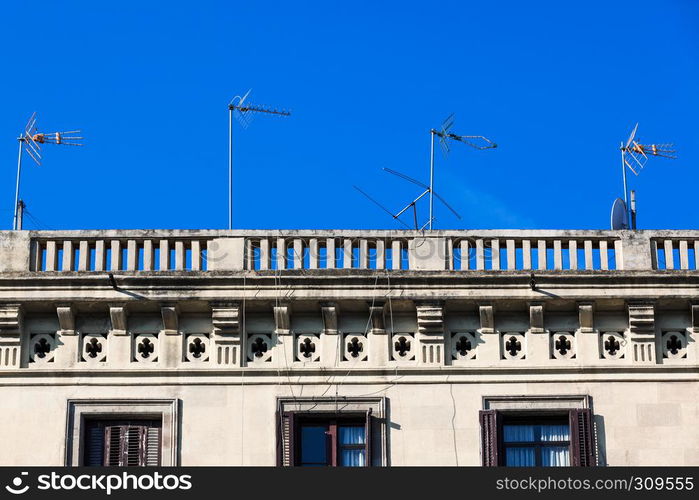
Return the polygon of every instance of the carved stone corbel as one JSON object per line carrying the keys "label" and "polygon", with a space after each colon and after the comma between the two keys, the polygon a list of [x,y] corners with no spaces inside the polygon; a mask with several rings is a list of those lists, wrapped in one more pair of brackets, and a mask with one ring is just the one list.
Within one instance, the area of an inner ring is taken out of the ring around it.
{"label": "carved stone corbel", "polygon": [[695,334],[699,333],[699,303],[695,304],[691,304],[692,329],[694,334]]}
{"label": "carved stone corbel", "polygon": [[287,335],[291,333],[290,323],[291,307],[288,303],[283,305],[275,306],[273,307],[275,323],[275,332],[279,335]]}
{"label": "carved stone corbel", "polygon": [[578,303],[579,325],[579,329],[581,333],[596,333],[594,326],[594,303],[590,302],[582,302]]}
{"label": "carved stone corbel", "polygon": [[163,324],[163,331],[165,335],[175,335],[179,334],[179,324],[178,322],[179,308],[177,304],[161,304],[161,313]]}
{"label": "carved stone corbel", "polygon": [[111,323],[111,331],[113,335],[127,335],[128,315],[126,304],[109,305],[109,311]]}
{"label": "carved stone corbel", "polygon": [[444,306],[442,301],[426,301],[416,303],[418,333],[417,338],[419,347],[418,354],[418,364],[444,364],[445,341],[444,320]]}
{"label": "carved stone corbel", "polygon": [[215,350],[213,354],[209,358],[210,361],[219,365],[242,366],[242,361],[245,356],[245,344],[241,330],[241,310],[239,302],[211,302],[212,314],[212,321]]}
{"label": "carved stone corbel", "polygon": [[336,335],[338,332],[338,307],[336,303],[328,302],[324,302],[320,304],[323,323],[324,326],[323,333],[329,335]]}
{"label": "carved stone corbel", "polygon": [[372,328],[372,333],[376,335],[382,335],[386,334],[385,317],[385,304],[382,302],[374,302],[373,305],[370,302],[369,306]]}
{"label": "carved stone corbel", "polygon": [[68,336],[76,334],[75,323],[75,309],[72,305],[61,304],[56,306],[56,310],[58,318],[60,333],[62,335]]}
{"label": "carved stone corbel", "polygon": [[531,333],[546,333],[544,326],[544,307],[543,303],[534,302],[529,304],[530,330]]}
{"label": "carved stone corbel", "polygon": [[628,302],[629,326],[629,335],[631,354],[630,359],[635,363],[655,363],[655,332],[654,303],[650,302]]}
{"label": "carved stone corbel", "polygon": [[481,334],[491,334],[495,333],[494,314],[494,306],[487,304],[479,305],[480,331]]}
{"label": "carved stone corbel", "polygon": [[0,337],[19,337],[21,333],[23,325],[24,314],[22,306],[19,304],[4,304],[0,306]]}

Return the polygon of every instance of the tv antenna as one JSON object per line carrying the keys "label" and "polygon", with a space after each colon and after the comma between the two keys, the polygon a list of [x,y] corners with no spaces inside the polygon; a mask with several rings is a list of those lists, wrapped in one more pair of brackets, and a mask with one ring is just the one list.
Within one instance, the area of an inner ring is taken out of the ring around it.
{"label": "tv antenna", "polygon": [[41,148],[43,144],[51,144],[73,146],[82,146],[83,137],[79,136],[80,131],[76,130],[60,132],[44,133],[38,131],[37,122],[38,118],[36,113],[33,113],[26,125],[24,130],[17,139],[19,146],[16,181],[16,190],[13,211],[13,230],[21,230],[21,223],[18,217],[19,212],[24,208],[24,203],[19,199],[22,158],[23,152],[26,152],[39,167],[42,161]]}
{"label": "tv antenna", "polygon": [[414,225],[414,230],[423,230],[427,225],[431,223],[431,219],[420,226],[417,208],[417,202],[429,194],[433,194],[459,219],[461,219],[460,214],[450,206],[446,200],[438,194],[433,192],[431,188],[425,184],[400,172],[387,168],[383,168],[384,171],[408,181],[421,187],[424,191],[399,211],[395,213],[392,212],[357,186],[353,187],[387,213],[394,219],[410,230],[410,226],[400,219],[403,214],[412,208]]}
{"label": "tv antenna", "polygon": [[247,100],[252,90],[250,89],[242,96],[236,96],[228,103],[229,117],[229,156],[228,160],[229,166],[229,190],[228,230],[232,229],[232,216],[233,212],[232,189],[233,180],[232,177],[232,145],[233,141],[232,128],[232,118],[234,114],[244,130],[249,126],[255,113],[263,113],[280,116],[290,116],[290,111],[276,109],[252,104]]}
{"label": "tv antenna", "polygon": [[439,137],[440,145],[446,156],[450,151],[449,144],[449,140],[457,141],[465,144],[473,148],[481,150],[497,148],[497,144],[491,141],[486,137],[478,135],[458,135],[451,132],[451,128],[454,124],[455,114],[451,113],[443,122],[440,130],[430,129],[431,140],[430,159],[430,183],[428,188],[429,198],[429,218],[428,222],[429,230],[433,229],[433,213],[434,189],[434,144],[435,136]]}
{"label": "tv antenna", "polygon": [[671,159],[677,159],[676,152],[673,144],[642,144],[636,137],[638,126],[637,122],[625,144],[623,141],[620,146],[622,165],[622,171],[624,194],[624,207],[627,211],[627,221],[630,219],[632,223],[632,229],[636,229],[635,193],[632,190],[632,202],[630,208],[628,201],[628,192],[626,170],[628,167],[637,177],[651,155]]}

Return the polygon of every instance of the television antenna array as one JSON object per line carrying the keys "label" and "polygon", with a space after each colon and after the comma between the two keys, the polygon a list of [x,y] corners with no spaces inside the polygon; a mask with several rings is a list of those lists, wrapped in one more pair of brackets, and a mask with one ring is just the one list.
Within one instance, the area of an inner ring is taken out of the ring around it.
{"label": "television antenna array", "polygon": [[450,153],[449,140],[463,143],[475,149],[482,150],[497,148],[497,144],[485,137],[480,135],[458,135],[450,131],[455,121],[455,114],[453,113],[444,120],[439,131],[435,129],[430,130],[431,141],[430,158],[430,170],[429,199],[429,212],[428,229],[433,230],[433,218],[434,194],[434,147],[435,137],[439,138],[440,145],[445,155]]}
{"label": "television antenna array", "polygon": [[36,113],[33,113],[27,123],[23,131],[18,138],[19,147],[16,180],[16,188],[13,212],[13,230],[22,230],[20,212],[25,206],[22,200],[19,199],[22,158],[23,152],[26,152],[39,167],[42,161],[41,149],[43,144],[51,144],[71,146],[82,146],[83,137],[79,135],[80,130],[47,133],[39,132],[37,124],[38,118]]}
{"label": "television antenna array", "polygon": [[292,112],[282,109],[278,109],[252,104],[247,100],[250,95],[252,90],[251,88],[242,96],[236,96],[228,103],[229,117],[229,192],[228,229],[232,229],[232,216],[233,212],[232,189],[232,185],[233,181],[232,176],[232,148],[233,138],[232,131],[233,127],[232,120],[233,115],[235,115],[243,129],[247,129],[256,113],[262,113],[270,115],[283,116],[290,116]]}
{"label": "television antenna array", "polygon": [[400,172],[387,168],[383,168],[384,171],[417,185],[425,190],[399,211],[395,213],[392,212],[364,191],[355,185],[354,188],[387,213],[395,220],[400,223],[408,229],[412,228],[399,218],[412,208],[414,228],[416,230],[423,230],[431,221],[431,219],[420,225],[417,208],[417,202],[427,195],[432,193],[436,197],[459,219],[461,219],[461,215],[453,209],[445,199],[438,194],[433,192],[431,188],[425,184]]}
{"label": "television antenna array", "polygon": [[631,207],[629,205],[626,168],[630,169],[637,177],[651,156],[661,157],[671,159],[677,159],[676,152],[673,144],[643,144],[635,137],[638,129],[638,124],[637,122],[626,142],[620,143],[622,173],[624,193],[623,207],[627,215],[624,219],[621,215],[614,216],[614,210],[618,214],[620,210],[618,206],[621,200],[615,202],[616,207],[613,207],[612,224],[612,229],[629,229],[629,219],[631,223],[631,229],[636,229],[636,219],[635,192],[631,190]]}

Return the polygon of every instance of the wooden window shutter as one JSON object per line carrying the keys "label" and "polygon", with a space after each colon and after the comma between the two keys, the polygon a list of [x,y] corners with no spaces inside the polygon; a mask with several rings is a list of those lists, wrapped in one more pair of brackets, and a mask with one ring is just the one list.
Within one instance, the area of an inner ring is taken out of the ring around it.
{"label": "wooden window shutter", "polygon": [[295,455],[295,423],[296,417],[295,412],[283,412],[278,418],[278,425],[277,462],[279,466],[293,466],[296,464]]}
{"label": "wooden window shutter", "polygon": [[371,468],[372,464],[372,410],[373,409],[369,408],[366,413],[365,426],[365,448],[366,466]]}
{"label": "wooden window shutter", "polygon": [[116,425],[108,425],[104,427],[104,445],[103,466],[122,466],[124,462],[124,449],[125,437],[124,426]]}
{"label": "wooden window shutter", "polygon": [[160,466],[161,460],[161,426],[150,426],[147,428],[146,441],[145,461],[144,465],[149,466]]}
{"label": "wooden window shutter", "polygon": [[595,443],[593,430],[592,413],[590,409],[572,409],[569,413],[571,448],[571,465],[576,466],[596,466],[596,461]]}
{"label": "wooden window shutter", "polygon": [[104,426],[97,422],[93,422],[87,421],[85,429],[84,440],[83,465],[88,466],[103,466],[103,457],[105,442],[105,431]]}
{"label": "wooden window shutter", "polygon": [[482,462],[484,466],[496,466],[500,465],[501,416],[500,412],[496,410],[483,410],[479,412],[481,431]]}

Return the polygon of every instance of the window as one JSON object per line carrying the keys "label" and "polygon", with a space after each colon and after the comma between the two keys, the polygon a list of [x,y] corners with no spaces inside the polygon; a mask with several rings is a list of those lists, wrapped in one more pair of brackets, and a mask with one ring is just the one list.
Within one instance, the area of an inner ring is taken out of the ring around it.
{"label": "window", "polygon": [[303,466],[321,466],[366,467],[371,461],[370,441],[372,416],[370,411],[363,414],[357,414],[346,412],[340,415],[324,415],[320,413],[300,414],[289,412],[283,415],[283,419],[289,431],[289,436],[292,443],[290,454],[290,465]]}
{"label": "window", "polygon": [[508,397],[485,398],[485,405],[487,409],[480,412],[483,465],[490,466],[596,466],[596,443],[594,437],[593,415],[589,407],[589,397],[550,397],[538,397],[526,398],[520,397],[506,398]]}
{"label": "window", "polygon": [[280,398],[278,406],[278,466],[327,467],[363,467],[386,464],[386,458],[384,453],[385,427],[383,423],[385,412],[385,398],[375,398],[305,399],[290,399]]}
{"label": "window", "polygon": [[109,400],[69,400],[67,411],[67,426],[65,466],[177,466],[179,453],[178,448],[178,432],[179,424],[178,415],[179,401],[175,399],[150,400],[146,399],[113,399]]}
{"label": "window", "polygon": [[570,441],[569,424],[566,420],[555,417],[538,421],[534,419],[520,418],[505,418],[503,427],[504,466],[570,466]]}
{"label": "window", "polygon": [[121,420],[117,421],[109,420],[87,420],[85,425],[83,466],[160,466],[161,435],[162,422],[158,420]]}

